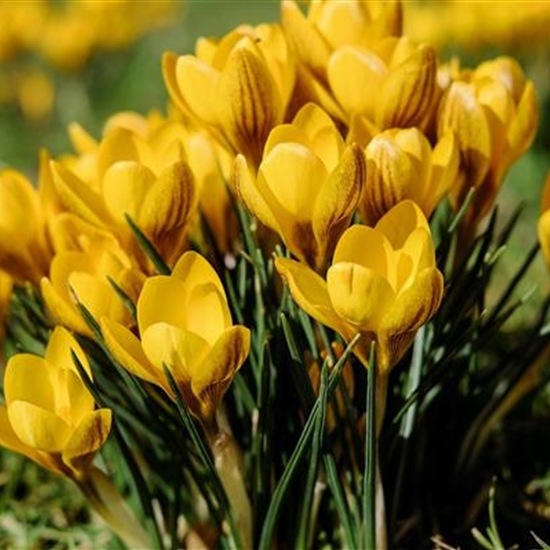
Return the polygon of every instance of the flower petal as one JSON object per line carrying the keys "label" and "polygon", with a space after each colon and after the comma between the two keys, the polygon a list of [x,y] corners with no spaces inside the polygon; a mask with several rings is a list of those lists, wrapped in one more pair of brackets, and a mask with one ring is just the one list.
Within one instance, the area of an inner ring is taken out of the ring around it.
{"label": "flower petal", "polygon": [[309,315],[323,324],[341,333],[345,331],[343,323],[334,310],[330,301],[326,283],[320,276],[311,269],[296,261],[284,258],[276,258],[275,263],[276,269],[285,280],[289,286],[293,298],[298,305]]}
{"label": "flower petal", "polygon": [[327,287],[331,303],[336,313],[346,321],[362,332],[373,333],[379,332],[381,321],[388,307],[390,307],[395,297],[395,293],[387,280],[382,276],[373,270],[354,263],[338,263],[329,268],[327,275]]}
{"label": "flower petal", "polygon": [[243,202],[246,207],[260,222],[274,231],[280,234],[280,227],[270,207],[260,192],[258,188],[245,158],[243,155],[238,155],[235,159],[231,181],[231,185],[238,198]]}
{"label": "flower petal", "polygon": [[14,355],[10,358],[7,364],[4,379],[4,389],[6,401],[8,405],[15,401],[23,401],[32,403],[43,409],[51,411],[55,411],[55,400],[54,389],[51,384],[49,374],[48,363],[41,357],[31,354],[24,353]]}
{"label": "flower petal", "polygon": [[414,331],[427,322],[439,307],[443,293],[443,275],[435,268],[427,268],[418,274],[412,285],[403,292],[399,294],[392,307],[386,310],[382,323],[383,331],[392,335]]}
{"label": "flower petal", "polygon": [[63,450],[72,433],[72,428],[57,415],[49,411],[39,407],[31,403],[20,401],[12,401],[8,408],[8,417],[13,430],[22,443],[34,449],[50,453],[57,453]]}
{"label": "flower petal", "polygon": [[63,461],[71,468],[76,471],[81,471],[87,469],[91,464],[96,453],[103,445],[107,439],[110,432],[112,419],[112,414],[110,409],[100,409],[96,411],[91,411],[83,417],[76,429],[72,434],[62,454]]}
{"label": "flower petal", "polygon": [[222,334],[208,354],[201,363],[190,364],[191,384],[192,391],[200,403],[202,415],[208,418],[215,412],[233,378],[248,356],[250,348],[250,330],[242,326],[235,326],[228,329]]}
{"label": "flower petal", "polygon": [[410,234],[418,227],[424,227],[429,233],[429,226],[425,216],[416,203],[411,200],[403,200],[386,213],[375,226],[376,230],[382,232],[388,239],[395,250],[402,248]]}
{"label": "flower petal", "polygon": [[132,374],[142,379],[152,383],[159,384],[160,374],[157,370],[150,362],[144,353],[140,342],[132,332],[122,325],[108,318],[102,318],[100,322],[102,334],[106,345],[109,351],[118,362],[127,370]]}

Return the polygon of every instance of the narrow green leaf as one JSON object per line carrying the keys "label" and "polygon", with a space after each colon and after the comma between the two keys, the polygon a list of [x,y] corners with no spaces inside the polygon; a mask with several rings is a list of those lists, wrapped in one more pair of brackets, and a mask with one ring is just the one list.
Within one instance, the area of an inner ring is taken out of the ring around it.
{"label": "narrow green leaf", "polygon": [[447,230],[450,235],[455,232],[458,226],[466,214],[474,198],[475,194],[475,188],[471,187],[466,196],[459,210],[456,214],[452,221]]}
{"label": "narrow green leaf", "polygon": [[376,447],[377,443],[376,424],[376,385],[377,379],[375,351],[375,345],[374,341],[371,345],[369,360],[367,393],[366,402],[366,415],[365,452],[365,462],[363,496],[363,502],[364,540],[366,550],[376,550]]}
{"label": "narrow green leaf", "polygon": [[[274,530],[283,505],[290,489],[292,481],[298,470],[298,466],[307,452],[313,432],[316,420],[320,407],[320,397],[318,397],[311,411],[295,448],[272,496],[271,502],[265,519],[258,547],[261,550],[269,550],[271,546]],[[330,374],[329,379],[327,393],[327,397],[331,396],[338,382],[344,365],[361,336],[359,333],[349,344]]]}
{"label": "narrow green leaf", "polygon": [[115,291],[123,303],[130,313],[134,322],[137,323],[137,312],[135,304],[125,291],[109,276],[107,276],[108,281]]}
{"label": "narrow green leaf", "polygon": [[170,275],[171,271],[153,245],[145,235],[128,214],[125,214],[125,218],[133,233],[139,245],[153,264],[158,273],[162,275]]}
{"label": "narrow green leaf", "polygon": [[171,373],[167,367],[163,365],[166,378],[175,397],[175,404],[183,424],[190,436],[192,441],[195,446],[204,465],[208,470],[212,485],[220,505],[228,521],[232,537],[236,548],[242,548],[239,531],[237,527],[233,512],[227,496],[220,480],[207,442],[202,430],[200,431],[183,400],[181,393]]}
{"label": "narrow green leaf", "polygon": [[328,360],[325,360],[321,372],[321,382],[319,394],[320,405],[314,428],[310,459],[301,509],[300,525],[297,540],[297,548],[311,548],[311,532],[310,532],[312,516],[314,493],[318,477],[326,415],[327,401],[328,375]]}

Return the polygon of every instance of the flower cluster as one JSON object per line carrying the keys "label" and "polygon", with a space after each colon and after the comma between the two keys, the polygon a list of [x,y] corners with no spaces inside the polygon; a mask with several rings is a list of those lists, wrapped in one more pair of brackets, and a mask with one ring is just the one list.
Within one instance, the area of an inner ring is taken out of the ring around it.
{"label": "flower cluster", "polygon": [[[52,110],[55,93],[55,85],[50,72],[40,67],[40,62],[59,71],[74,72],[82,70],[96,52],[111,52],[128,47],[153,29],[166,24],[175,13],[174,5],[168,2],[134,2],[126,0],[114,2],[68,1],[62,6],[51,0],[38,0],[30,5],[24,2],[1,2],[0,7],[0,20],[4,29],[0,37],[0,62],[3,66],[0,76],[0,104],[17,104],[25,116],[31,119],[40,119]],[[39,64],[32,60],[31,56],[38,58]]]}
{"label": "flower cluster", "polygon": [[[81,484],[86,495],[101,494],[92,460],[107,438],[117,406],[127,407],[127,417],[137,410],[107,388],[109,407],[95,408],[90,386],[101,394],[105,365],[111,365],[113,380],[133,380],[139,399],[168,417],[166,431],[173,436],[173,409],[191,426],[201,426],[215,459],[212,465],[221,479],[215,498],[224,490],[234,511],[232,532],[246,547],[256,541],[240,451],[228,424],[245,409],[252,416],[238,441],[246,446],[263,423],[262,397],[271,385],[270,351],[283,333],[280,316],[299,307],[311,351],[317,374],[304,372],[311,394],[324,394],[327,382],[319,361],[346,363],[351,352],[377,385],[382,415],[391,371],[405,358],[420,328],[430,322],[445,299],[444,265],[438,264],[429,220],[442,202],[460,217],[459,251],[471,246],[478,226],[490,210],[509,167],[531,146],[539,120],[535,88],[515,60],[502,56],[470,70],[440,63],[434,47],[413,42],[402,30],[402,7],[399,2],[311,1],[305,14],[294,0],[281,1],[281,24],[241,25],[220,39],[199,38],[194,55],[165,54],[161,66],[171,102],[168,114],[121,112],[107,120],[99,139],[74,122],[68,129],[74,152],[54,158],[42,150],[37,186],[14,169],[0,171],[0,313],[7,314],[7,297],[13,285],[37,295],[52,333],[44,358],[18,353],[9,358],[5,375],[6,406],[0,410],[0,443]],[[105,18],[116,17],[116,7],[91,2],[81,16],[118,31],[105,37],[86,25],[94,37],[77,55],[64,50],[64,37],[80,32],[79,22],[63,25],[61,40],[52,40],[48,26],[39,47],[60,66],[73,68],[84,62],[95,42],[112,47],[133,39],[150,22],[155,3],[144,4],[123,26],[104,25]],[[99,499],[100,512],[123,534],[121,520]],[[190,452],[185,441],[186,465],[196,476],[199,452]],[[225,394],[240,404],[227,415]],[[259,460],[267,443],[257,443],[253,460]],[[548,235],[546,214],[541,221],[541,234]],[[340,387],[340,401],[353,399]],[[7,56],[9,44],[0,44],[0,52]],[[200,510],[190,520],[201,521]]]}

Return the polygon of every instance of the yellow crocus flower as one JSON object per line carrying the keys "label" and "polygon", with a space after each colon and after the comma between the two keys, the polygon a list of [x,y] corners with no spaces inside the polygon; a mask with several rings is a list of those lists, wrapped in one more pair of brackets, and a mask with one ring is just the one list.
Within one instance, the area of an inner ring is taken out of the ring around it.
{"label": "yellow crocus flower", "polygon": [[339,48],[332,53],[327,66],[327,74],[330,91],[345,113],[347,121],[354,116],[364,116],[380,130],[396,127],[402,128],[420,125],[430,113],[436,88],[437,61],[434,50],[430,46],[413,44],[407,37],[398,38],[390,37],[378,42],[367,49],[356,46],[346,46]]}
{"label": "yellow crocus flower", "polygon": [[121,324],[107,317],[100,321],[106,344],[115,358],[129,371],[136,376],[161,387],[173,398],[173,393],[165,377],[164,366],[170,370],[191,412],[208,423],[213,420],[214,413],[234,376],[247,357],[250,345],[250,331],[242,325],[233,326],[224,290],[218,275],[206,260],[197,253],[191,251],[184,254],[176,264],[171,276],[157,276],[147,279],[137,302],[137,314],[139,338]]}
{"label": "yellow crocus flower", "polygon": [[437,127],[438,135],[442,136],[450,131],[455,132],[461,155],[461,176],[451,196],[458,209],[471,187],[477,189],[470,217],[474,222],[482,218],[492,205],[508,169],[530,146],[536,133],[539,115],[536,94],[533,82],[525,79],[522,69],[516,61],[507,57],[501,57],[481,64],[474,71],[462,71],[455,78],[443,96],[438,114]]}
{"label": "yellow crocus flower", "polygon": [[356,145],[345,147],[343,140],[330,117],[319,107],[310,102],[300,110],[291,124],[280,125],[270,133],[257,174],[242,155],[238,156],[235,162],[232,185],[236,193],[252,213],[265,225],[278,233],[291,252],[298,258],[317,270],[322,271],[338,239],[349,224],[362,192],[365,176],[365,161],[363,151]]}
{"label": "yellow crocus flower", "polygon": [[133,323],[130,312],[111,284],[109,278],[121,288],[132,301],[136,300],[145,279],[144,275],[132,266],[130,261],[115,239],[92,242],[83,250],[67,250],[57,253],[52,260],[49,278],[43,278],[41,282],[42,296],[51,315],[57,323],[83,335],[92,336],[92,332],[84,320],[76,306],[76,300],[83,304],[97,321],[104,315],[130,327]]}
{"label": "yellow crocus flower", "polygon": [[102,188],[96,190],[57,161],[52,163],[52,172],[56,190],[66,208],[99,229],[111,231],[140,259],[140,252],[131,230],[124,215],[128,214],[149,239],[167,263],[172,264],[186,246],[186,226],[196,204],[196,194],[194,177],[186,161],[180,160],[166,166],[157,175],[139,161],[131,160],[124,160],[113,163],[106,171],[100,183]]}
{"label": "yellow crocus flower", "polygon": [[5,372],[4,385],[6,406],[0,406],[0,444],[31,459],[54,473],[63,474],[77,480],[89,469],[96,453],[106,441],[111,427],[111,411],[107,409],[94,410],[94,400],[79,376],[71,358],[71,350],[76,354],[87,373],[92,376],[87,359],[78,343],[65,329],[58,327],[52,333],[44,358],[29,354],[18,354],[9,359]]}
{"label": "yellow crocus flower", "polygon": [[372,227],[355,225],[346,230],[337,244],[331,267],[327,270],[326,280],[304,265],[293,260],[282,258],[276,259],[276,267],[288,284],[293,298],[304,311],[322,323],[339,332],[348,343],[358,334],[363,335],[353,351],[367,367],[371,341],[377,344],[377,368],[385,376],[405,353],[419,328],[429,320],[438,308],[443,295],[443,278],[435,264],[435,254],[428,223],[420,208],[413,201],[405,200],[395,206]]}
{"label": "yellow crocus flower", "polygon": [[7,169],[0,172],[0,267],[12,276],[17,282],[30,281],[36,284],[47,272],[51,252],[47,243],[44,216],[42,211],[38,193],[24,175],[14,170]]}
{"label": "yellow crocus flower", "polygon": [[236,153],[243,153],[253,164],[259,161],[266,138],[273,127],[282,122],[294,87],[295,77],[294,62],[281,29],[277,24],[264,24],[257,27],[241,26],[231,32],[219,41],[200,39],[197,44],[196,55],[179,56],[172,53],[166,53],[163,60],[164,79],[173,101],[182,111],[210,129],[225,144]]}
{"label": "yellow crocus flower", "polygon": [[367,178],[364,192],[359,207],[363,221],[368,225],[373,225],[393,206],[405,199],[413,199],[428,219],[438,203],[455,182],[458,174],[459,156],[455,138],[452,133],[446,134],[433,148],[423,133],[416,128],[388,130],[379,134],[372,139],[365,150],[367,165]]}

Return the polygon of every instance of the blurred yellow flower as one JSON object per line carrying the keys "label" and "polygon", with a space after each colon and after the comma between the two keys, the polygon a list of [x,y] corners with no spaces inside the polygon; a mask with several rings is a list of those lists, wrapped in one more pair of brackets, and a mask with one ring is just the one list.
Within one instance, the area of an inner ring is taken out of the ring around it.
{"label": "blurred yellow flower", "polygon": [[413,199],[428,219],[438,203],[455,182],[458,174],[459,156],[456,142],[452,133],[445,134],[433,148],[423,133],[415,127],[401,130],[397,129],[388,130],[375,136],[365,150],[367,165],[367,178],[364,192],[359,207],[362,219],[368,225],[373,225],[389,210],[404,199]]}
{"label": "blurred yellow flower", "polygon": [[49,278],[43,278],[41,282],[42,296],[51,315],[57,323],[83,335],[93,335],[76,306],[76,300],[86,307],[96,320],[106,316],[126,326],[132,326],[134,322],[128,308],[117,294],[109,279],[119,286],[131,300],[135,303],[145,280],[145,275],[133,267],[128,257],[114,239],[106,239],[90,243],[85,251],[73,250],[62,251],[56,254],[51,263]]}
{"label": "blurred yellow flower", "polygon": [[4,366],[4,341],[7,317],[8,315],[9,309],[13,286],[13,279],[4,271],[0,269],[0,367]]}
{"label": "blurred yellow flower", "polygon": [[232,185],[237,195],[251,212],[265,225],[279,234],[286,245],[295,256],[319,271],[323,270],[340,236],[349,224],[362,192],[365,178],[365,161],[363,151],[356,145],[346,146],[331,118],[319,107],[311,103],[301,109],[291,124],[280,125],[271,131],[265,147],[264,155],[256,175],[244,156],[239,155],[235,162]]}
{"label": "blurred yellow flower", "polygon": [[548,44],[548,30],[550,23],[550,3],[544,0],[517,3],[513,0],[496,2],[488,2],[484,0],[469,0],[466,10],[463,0],[419,0],[407,3],[407,12],[405,32],[413,38],[427,42],[441,50],[445,48],[458,48],[470,51],[478,51],[483,48],[490,50],[531,50]]}
{"label": "blurred yellow flower", "polygon": [[332,265],[327,271],[326,280],[299,262],[281,257],[276,260],[276,268],[287,282],[294,300],[309,315],[338,332],[349,342],[358,334],[363,335],[353,351],[367,367],[371,341],[376,341],[377,367],[382,375],[387,374],[403,355],[411,344],[418,329],[430,319],[438,308],[443,295],[443,276],[436,267],[434,249],[428,223],[420,208],[411,201],[406,200],[393,207],[373,228],[357,225],[350,227],[342,236],[336,247]]}
{"label": "blurred yellow flower", "polygon": [[214,414],[234,376],[247,357],[250,345],[250,331],[242,325],[233,326],[224,290],[218,275],[206,260],[196,252],[187,252],[179,260],[170,276],[157,276],[147,279],[137,302],[137,312],[139,339],[121,324],[108,318],[101,319],[102,332],[107,345],[114,357],[131,373],[147,381],[160,386],[173,398],[173,393],[165,376],[164,366],[170,370],[191,412],[208,423],[213,420]]}
{"label": "blurred yellow flower", "polygon": [[476,189],[471,217],[474,221],[481,219],[491,207],[508,169],[532,144],[538,125],[539,113],[535,89],[532,81],[526,80],[521,68],[515,60],[507,57],[500,57],[480,64],[475,70],[460,72],[446,91],[440,105],[437,124],[438,135],[442,136],[450,131],[455,133],[461,155],[461,176],[451,195],[457,208],[461,205],[470,188]]}
{"label": "blurred yellow flower", "polygon": [[47,273],[51,252],[47,243],[45,223],[38,193],[24,175],[14,170],[7,169],[0,172],[0,266],[18,282],[30,281],[36,284]]}
{"label": "blurred yellow flower", "polygon": [[538,221],[538,237],[542,252],[547,265],[550,269],[550,170],[546,177],[541,203],[541,215]]}
{"label": "blurred yellow flower", "polygon": [[91,375],[87,359],[79,345],[65,329],[56,328],[52,334],[44,358],[29,354],[17,354],[8,361],[4,381],[6,406],[0,406],[0,444],[13,451],[23,454],[52,472],[66,475],[76,480],[82,477],[90,467],[96,453],[106,441],[111,427],[111,411],[107,409],[94,410],[94,400],[79,376],[71,358],[71,350],[75,353],[86,371]]}
{"label": "blurred yellow flower", "polygon": [[257,27],[241,26],[231,32],[218,42],[208,39],[200,39],[197,44],[195,56],[166,53],[163,60],[164,79],[173,101],[182,111],[210,129],[227,147],[237,153],[242,153],[253,165],[259,162],[265,141],[272,128],[283,121],[295,82],[295,67],[282,31],[278,25],[263,24]]}

